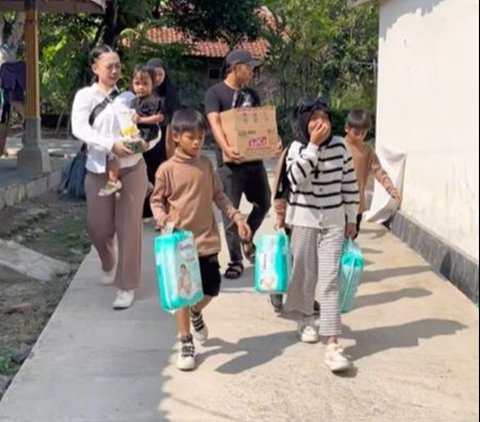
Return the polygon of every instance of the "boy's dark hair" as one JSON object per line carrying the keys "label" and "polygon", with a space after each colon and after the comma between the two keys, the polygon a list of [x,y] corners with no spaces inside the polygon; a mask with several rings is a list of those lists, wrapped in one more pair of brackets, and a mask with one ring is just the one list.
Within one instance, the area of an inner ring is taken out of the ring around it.
{"label": "boy's dark hair", "polygon": [[195,110],[191,109],[183,109],[185,110],[180,110],[174,113],[171,124],[173,132],[179,134],[190,131],[193,132],[207,132],[208,128],[207,122],[204,116],[199,112]]}
{"label": "boy's dark hair", "polygon": [[141,75],[145,74],[149,76],[152,82],[153,87],[154,86],[156,77],[155,71],[153,67],[146,65],[137,65],[132,72],[131,81],[133,84],[133,80],[137,75]]}
{"label": "boy's dark hair", "polygon": [[372,127],[372,119],[371,115],[367,110],[361,109],[355,109],[350,111],[347,117],[346,121],[346,125],[353,127],[360,128],[370,131]]}

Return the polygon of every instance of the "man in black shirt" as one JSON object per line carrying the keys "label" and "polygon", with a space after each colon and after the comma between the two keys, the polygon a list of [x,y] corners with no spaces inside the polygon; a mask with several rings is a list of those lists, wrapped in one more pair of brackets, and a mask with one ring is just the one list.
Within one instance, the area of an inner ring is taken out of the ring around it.
{"label": "man in black shirt", "polygon": [[[220,117],[220,113],[233,108],[244,107],[253,107],[261,105],[260,99],[255,90],[246,87],[253,75],[255,68],[259,67],[261,63],[253,58],[251,54],[244,50],[234,50],[226,57],[226,76],[225,80],[211,87],[207,92],[205,98],[205,104],[206,114],[218,147],[217,155],[219,164],[218,171],[224,187],[224,191],[238,209],[243,193],[253,206],[247,221],[254,235],[262,223],[271,205],[271,193],[266,170],[262,161],[243,162],[242,158],[237,150],[228,143],[228,135],[223,130]],[[234,279],[239,278],[243,272],[243,264],[242,247],[236,229],[228,220],[224,218],[226,236],[230,257],[230,262],[224,277]],[[243,252],[246,258],[252,262],[256,256],[254,246],[252,242],[243,245]],[[229,162],[223,162],[222,153],[229,158]]]}

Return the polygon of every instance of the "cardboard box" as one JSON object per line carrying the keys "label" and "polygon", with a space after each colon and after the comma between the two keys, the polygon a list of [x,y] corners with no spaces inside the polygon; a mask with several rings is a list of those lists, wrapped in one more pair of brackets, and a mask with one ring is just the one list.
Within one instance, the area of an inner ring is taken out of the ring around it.
{"label": "cardboard box", "polygon": [[[221,123],[227,139],[231,146],[236,148],[243,157],[245,161],[251,161],[265,159],[274,157],[279,139],[277,126],[275,106],[265,106],[264,107],[244,108],[233,109],[220,113]],[[229,161],[224,155],[224,162]]]}

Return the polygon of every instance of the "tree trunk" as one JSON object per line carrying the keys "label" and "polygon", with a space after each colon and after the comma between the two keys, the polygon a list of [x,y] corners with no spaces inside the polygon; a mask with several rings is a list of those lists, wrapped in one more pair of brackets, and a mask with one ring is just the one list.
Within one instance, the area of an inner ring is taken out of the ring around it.
{"label": "tree trunk", "polygon": [[55,136],[59,136],[58,135],[60,131],[61,124],[64,116],[64,112],[62,111],[59,116],[57,120],[57,122],[55,132]]}
{"label": "tree trunk", "polygon": [[118,36],[121,31],[118,26],[118,0],[112,0],[106,4],[107,6],[104,17],[104,24],[105,30],[104,34],[103,39],[104,44],[115,47],[118,40]]}
{"label": "tree trunk", "polygon": [[66,128],[67,133],[67,137],[68,139],[72,139],[73,138],[73,134],[71,130],[71,115],[70,113],[67,124],[67,130]]}

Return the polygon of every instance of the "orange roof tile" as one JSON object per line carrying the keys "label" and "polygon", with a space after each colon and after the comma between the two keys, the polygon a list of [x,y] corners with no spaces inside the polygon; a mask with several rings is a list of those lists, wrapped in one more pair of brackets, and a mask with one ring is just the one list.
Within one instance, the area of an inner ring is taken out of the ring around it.
{"label": "orange roof tile", "polygon": [[[222,58],[226,57],[229,51],[228,44],[222,41],[198,41],[194,40],[186,34],[173,28],[168,27],[152,28],[147,32],[147,36],[150,41],[162,44],[169,44],[178,43],[190,45],[192,47],[191,54],[194,56],[201,57]],[[268,53],[269,45],[267,41],[260,39],[255,41],[243,41],[237,46],[250,52],[256,59],[264,59]]]}

